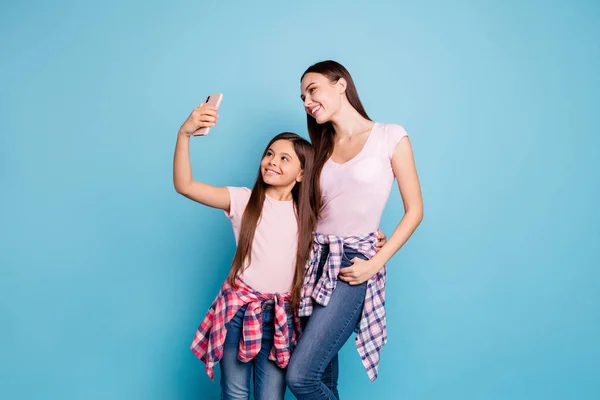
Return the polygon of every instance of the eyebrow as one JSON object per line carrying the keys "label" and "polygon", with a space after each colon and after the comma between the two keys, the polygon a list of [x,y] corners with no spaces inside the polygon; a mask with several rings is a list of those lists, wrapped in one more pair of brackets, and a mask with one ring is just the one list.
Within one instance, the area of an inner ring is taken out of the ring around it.
{"label": "eyebrow", "polygon": [[[267,150],[267,152],[269,151],[275,154],[276,153],[270,146]],[[283,154],[282,152],[282,155],[287,156],[290,158],[294,158],[289,154],[284,152]]]}

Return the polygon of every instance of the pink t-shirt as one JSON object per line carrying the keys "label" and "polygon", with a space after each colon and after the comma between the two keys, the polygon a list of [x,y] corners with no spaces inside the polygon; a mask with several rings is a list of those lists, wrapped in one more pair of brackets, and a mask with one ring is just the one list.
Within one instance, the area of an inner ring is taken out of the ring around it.
{"label": "pink t-shirt", "polygon": [[390,194],[392,184],[395,178],[392,170],[391,161],[396,146],[403,137],[408,136],[405,130],[401,125],[391,124],[375,123],[362,149],[355,157],[343,164],[335,163],[330,159],[325,163],[321,173],[320,181],[322,196],[322,211],[316,229],[318,233],[334,235],[342,237],[370,233],[375,231],[379,228],[380,218]]}
{"label": "pink t-shirt", "polygon": [[[298,237],[298,225],[293,201],[280,201],[266,196],[263,206],[262,214],[257,225],[251,251],[251,264],[247,265],[241,276],[242,280],[253,289],[262,293],[286,293],[291,289],[295,268]],[[250,198],[251,190],[244,187],[227,187],[230,195],[230,211],[225,213],[231,221],[236,242],[238,243],[243,213]]]}

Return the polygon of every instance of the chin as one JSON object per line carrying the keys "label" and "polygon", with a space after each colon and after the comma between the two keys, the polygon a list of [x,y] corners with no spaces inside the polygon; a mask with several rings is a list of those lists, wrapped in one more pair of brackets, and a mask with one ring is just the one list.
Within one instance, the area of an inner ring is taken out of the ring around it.
{"label": "chin", "polygon": [[277,182],[277,177],[272,176],[264,174],[262,176],[263,181],[267,184],[272,185],[272,184]]}
{"label": "chin", "polygon": [[319,124],[323,124],[329,122],[329,118],[327,116],[318,114],[315,118],[315,121]]}

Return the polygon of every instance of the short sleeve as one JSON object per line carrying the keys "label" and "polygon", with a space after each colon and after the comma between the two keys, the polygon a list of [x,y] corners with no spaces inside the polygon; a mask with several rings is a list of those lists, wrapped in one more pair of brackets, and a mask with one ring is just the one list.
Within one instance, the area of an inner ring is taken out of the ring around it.
{"label": "short sleeve", "polygon": [[388,154],[388,158],[391,160],[397,145],[404,137],[408,136],[406,131],[404,127],[400,125],[396,124],[389,124],[386,128],[386,146]]}
{"label": "short sleeve", "polygon": [[229,212],[225,211],[225,215],[230,219],[233,224],[238,224],[241,220],[244,211],[246,207],[249,200],[251,193],[251,189],[244,187],[227,187],[230,197],[230,208]]}

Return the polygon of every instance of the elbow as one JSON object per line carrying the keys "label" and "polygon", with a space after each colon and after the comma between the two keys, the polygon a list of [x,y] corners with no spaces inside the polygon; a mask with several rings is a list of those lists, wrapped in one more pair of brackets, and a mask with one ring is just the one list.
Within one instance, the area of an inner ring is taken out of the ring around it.
{"label": "elbow", "polygon": [[411,216],[411,220],[412,219],[415,226],[415,227],[419,226],[423,219],[424,214],[423,213],[423,208],[424,207],[420,206],[419,207],[415,207],[408,210],[407,210],[406,214]]}
{"label": "elbow", "polygon": [[181,184],[183,183],[174,182],[174,188],[176,192],[182,195],[186,195],[187,191],[187,185]]}
{"label": "elbow", "polygon": [[424,215],[423,206],[421,205],[418,210],[417,215],[419,224],[421,222],[422,222]]}

